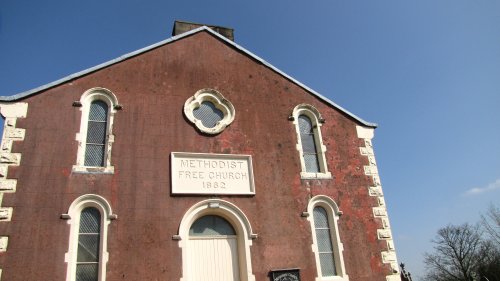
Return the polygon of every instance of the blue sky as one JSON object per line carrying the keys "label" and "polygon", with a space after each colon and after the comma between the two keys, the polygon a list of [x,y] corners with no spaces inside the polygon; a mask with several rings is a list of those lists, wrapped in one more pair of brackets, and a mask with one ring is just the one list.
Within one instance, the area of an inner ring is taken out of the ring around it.
{"label": "blue sky", "polygon": [[399,259],[407,264],[408,269],[418,276],[423,272],[422,253],[431,250],[430,241],[438,228],[451,223],[475,222],[490,203],[500,203],[500,73],[500,0],[430,0],[408,1],[401,0],[255,1],[119,1],[44,1],[0,0],[0,96],[11,95],[34,88],[170,37],[173,21],[177,19],[233,27],[236,42],[308,86],[364,119],[378,124],[374,144]]}

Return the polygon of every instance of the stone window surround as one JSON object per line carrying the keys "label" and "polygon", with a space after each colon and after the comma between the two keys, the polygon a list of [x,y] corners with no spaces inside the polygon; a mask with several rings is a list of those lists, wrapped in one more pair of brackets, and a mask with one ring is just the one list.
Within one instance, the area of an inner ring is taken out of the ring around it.
{"label": "stone window surround", "polygon": [[117,215],[112,213],[112,210],[110,205],[106,199],[98,195],[92,194],[85,194],[74,200],[70,206],[67,214],[62,214],[60,218],[68,220],[67,222],[70,226],[70,231],[68,252],[65,255],[65,261],[67,264],[67,271],[66,280],[70,281],[76,279],[76,263],[78,247],[80,216],[82,210],[88,207],[93,207],[99,210],[101,214],[101,222],[99,267],[98,278],[99,281],[105,281],[106,275],[106,265],[109,258],[109,254],[107,251],[107,243],[108,227],[112,220],[117,219]]}
{"label": "stone window surround", "polygon": [[189,263],[188,252],[189,230],[191,226],[197,219],[207,215],[216,215],[222,217],[231,223],[237,234],[238,254],[241,281],[255,281],[255,277],[252,273],[252,269],[250,249],[253,239],[257,239],[257,234],[254,234],[249,221],[245,214],[236,206],[228,201],[217,199],[207,199],[194,204],[184,215],[181,221],[178,234],[172,236],[173,241],[177,239],[182,252],[182,276],[180,281],[190,281]]}
{"label": "stone window surround", "polygon": [[[331,179],[332,177],[331,173],[328,171],[326,157],[325,153],[326,151],[326,147],[323,143],[321,131],[321,127],[324,120],[318,110],[314,106],[307,104],[298,104],[293,110],[292,114],[290,118],[295,126],[296,131],[297,135],[297,141],[296,148],[299,152],[300,155],[301,171],[300,175],[302,179]],[[314,132],[315,143],[316,145],[318,162],[320,170],[320,172],[318,173],[307,172],[305,163],[303,155],[303,151],[298,118],[301,115],[305,115],[311,120]]]}
{"label": "stone window surround", "polygon": [[[199,131],[212,135],[219,134],[228,126],[234,121],[235,115],[235,111],[234,107],[221,93],[216,90],[208,88],[206,88],[197,91],[193,96],[187,99],[184,105],[184,113],[187,119],[197,127]],[[213,128],[208,128],[203,125],[201,121],[194,116],[193,111],[201,105],[203,101],[208,101],[212,103],[217,109],[221,111],[224,115],[223,119],[218,122]]]}
{"label": "stone window surround", "polygon": [[[72,166],[72,171],[78,173],[114,173],[114,168],[111,164],[111,157],[112,145],[114,142],[114,136],[112,132],[114,116],[117,111],[116,107],[119,105],[116,97],[110,90],[100,87],[96,87],[86,91],[81,97],[79,101],[81,105],[80,110],[82,113],[81,117],[80,132],[76,134],[76,140],[78,143],[78,148],[76,165]],[[89,112],[91,103],[96,100],[100,100],[104,102],[108,105],[108,118],[106,136],[106,143],[104,159],[104,167],[92,167],[84,165],[86,149],[86,142],[88,123]]]}
{"label": "stone window surround", "polygon": [[[334,200],[327,196],[323,195],[317,195],[310,199],[307,208],[307,219],[310,223],[313,242],[312,247],[316,262],[317,274],[315,281],[348,281],[349,278],[346,272],[343,257],[343,245],[341,242],[338,227],[338,220],[342,214]],[[330,227],[331,240],[333,249],[335,265],[337,273],[336,276],[323,277],[321,271],[321,266],[319,257],[317,240],[315,230],[313,212],[314,208],[319,206],[326,210]]]}

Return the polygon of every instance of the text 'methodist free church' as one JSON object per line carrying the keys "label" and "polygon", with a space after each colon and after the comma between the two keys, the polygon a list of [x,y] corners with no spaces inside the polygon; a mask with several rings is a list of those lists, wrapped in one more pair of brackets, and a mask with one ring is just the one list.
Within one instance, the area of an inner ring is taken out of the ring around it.
{"label": "text 'methodist free church'", "polygon": [[182,281],[341,281],[400,281],[395,249],[372,144],[376,124],[364,121],[234,42],[233,29],[176,21],[171,38],[29,91],[11,96],[6,92],[0,99],[0,111],[5,120],[0,156],[0,256],[1,280],[14,281],[46,280],[89,281],[147,280]]}

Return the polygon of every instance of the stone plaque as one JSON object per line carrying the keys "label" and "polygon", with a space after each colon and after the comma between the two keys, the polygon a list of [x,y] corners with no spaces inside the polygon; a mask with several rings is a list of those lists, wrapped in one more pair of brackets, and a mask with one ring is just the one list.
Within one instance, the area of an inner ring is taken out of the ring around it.
{"label": "stone plaque", "polygon": [[255,194],[255,190],[251,155],[215,154],[172,152],[171,157],[172,194],[216,194],[239,195],[251,195]]}
{"label": "stone plaque", "polygon": [[271,281],[300,281],[300,274],[299,269],[284,269],[282,270],[274,270],[270,272]]}

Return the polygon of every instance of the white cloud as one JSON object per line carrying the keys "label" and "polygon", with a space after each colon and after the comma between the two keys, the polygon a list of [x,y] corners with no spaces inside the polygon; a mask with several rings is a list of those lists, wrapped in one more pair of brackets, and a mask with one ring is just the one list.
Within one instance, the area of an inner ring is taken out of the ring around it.
{"label": "white cloud", "polygon": [[468,190],[463,194],[465,195],[476,195],[482,193],[491,191],[498,190],[500,189],[500,179],[497,179],[495,182],[491,183],[486,186],[482,187],[475,187]]}

